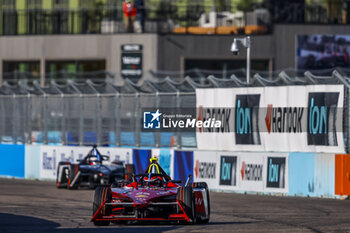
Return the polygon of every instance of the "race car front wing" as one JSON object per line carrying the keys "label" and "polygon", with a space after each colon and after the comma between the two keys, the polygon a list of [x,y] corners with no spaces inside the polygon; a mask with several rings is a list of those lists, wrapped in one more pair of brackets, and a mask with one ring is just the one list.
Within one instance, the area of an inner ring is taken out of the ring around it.
{"label": "race car front wing", "polygon": [[[179,206],[182,213],[173,214],[169,214],[168,218],[162,217],[138,217],[137,210],[140,208],[145,207],[145,204],[139,204],[132,202],[111,203],[103,202],[99,208],[95,213],[90,222],[99,221],[123,221],[121,220],[128,221],[181,221],[192,222],[184,210],[184,208],[178,200],[175,202],[165,202],[153,203],[149,203],[146,205],[150,207],[153,206]],[[135,211],[132,215],[114,214],[113,213],[104,215],[102,212],[102,208],[105,206],[112,206],[112,211],[124,209],[126,207],[133,207]]]}

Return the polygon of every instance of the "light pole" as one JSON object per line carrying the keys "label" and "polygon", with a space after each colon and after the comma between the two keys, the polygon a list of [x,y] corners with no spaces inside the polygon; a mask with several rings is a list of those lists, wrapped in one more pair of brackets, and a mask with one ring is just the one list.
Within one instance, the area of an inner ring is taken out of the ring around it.
{"label": "light pole", "polygon": [[246,68],[246,81],[248,85],[250,82],[250,66],[251,68],[250,62],[251,64],[250,57],[250,47],[251,43],[250,40],[250,36],[246,36],[248,37],[240,38],[234,38],[233,42],[231,45],[231,51],[234,55],[238,55],[240,50],[239,51],[238,42],[237,44],[238,40],[246,49],[247,47],[247,51]]}

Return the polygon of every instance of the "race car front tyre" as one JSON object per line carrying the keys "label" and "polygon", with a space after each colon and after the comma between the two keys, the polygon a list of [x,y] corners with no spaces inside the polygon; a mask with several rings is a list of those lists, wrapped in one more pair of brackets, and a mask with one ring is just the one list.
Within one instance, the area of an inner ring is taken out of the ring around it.
{"label": "race car front tyre", "polygon": [[[101,216],[108,215],[111,213],[110,208],[109,206],[103,206],[100,210],[99,209],[100,208],[101,205],[106,201],[106,202],[110,202],[112,197],[112,193],[110,187],[102,186],[98,186],[95,190],[94,196],[93,207],[93,213],[92,211],[93,216],[95,215],[98,210],[100,211]],[[98,221],[93,221],[94,225],[99,226],[108,226],[110,223],[110,221],[100,221],[96,220]]]}
{"label": "race car front tyre", "polygon": [[180,203],[185,213],[192,223],[195,223],[196,221],[195,202],[195,200],[193,190],[191,186],[185,186],[187,187],[182,187],[178,188],[177,193],[177,199]]}
{"label": "race car front tyre", "polygon": [[192,182],[192,187],[195,188],[204,188],[206,192],[206,196],[207,202],[208,213],[207,218],[203,219],[198,215],[197,218],[196,222],[201,224],[205,224],[209,222],[210,216],[210,201],[209,190],[208,186],[206,182],[194,182],[193,184]]}

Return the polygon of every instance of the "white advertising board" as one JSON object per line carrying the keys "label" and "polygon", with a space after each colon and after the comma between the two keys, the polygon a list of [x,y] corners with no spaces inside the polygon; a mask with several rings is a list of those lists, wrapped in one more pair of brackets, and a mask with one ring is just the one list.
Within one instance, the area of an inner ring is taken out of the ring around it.
{"label": "white advertising board", "polygon": [[217,153],[214,151],[194,151],[193,154],[193,161],[194,165],[193,178],[194,182],[205,182],[209,185],[209,189],[218,189],[219,185],[220,169],[220,162],[218,158]]}
{"label": "white advertising board", "polygon": [[[81,147],[59,146],[40,146],[40,179],[55,180],[57,171],[58,163],[61,161],[67,161],[76,163],[78,159],[83,159],[91,149],[91,147]],[[132,163],[132,149],[128,148],[104,147],[98,147],[98,149],[102,155],[106,155],[110,157],[110,159],[104,163],[108,164],[114,160],[121,161],[128,163]]]}
{"label": "white advertising board", "polygon": [[323,152],[344,153],[343,135],[342,130],[344,93],[342,85],[310,85],[304,86],[267,87],[259,88],[232,88],[196,89],[196,96],[197,118],[213,118],[222,120],[222,126],[220,130],[208,129],[198,129],[196,134],[198,149],[209,150],[246,151],[305,152]]}

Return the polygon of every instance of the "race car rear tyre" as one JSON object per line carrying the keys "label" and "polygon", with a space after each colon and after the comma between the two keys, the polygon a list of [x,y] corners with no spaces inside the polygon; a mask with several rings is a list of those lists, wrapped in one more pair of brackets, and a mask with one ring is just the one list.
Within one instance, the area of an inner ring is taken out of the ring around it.
{"label": "race car rear tyre", "polygon": [[[112,193],[110,187],[102,186],[98,186],[95,190],[94,196],[93,207],[93,213],[92,211],[93,217],[98,210],[100,211],[101,216],[108,215],[112,212],[111,211],[109,206],[103,206],[100,210],[99,209],[101,205],[106,201],[106,202],[110,202],[112,197]],[[108,226],[110,223],[110,221],[93,221],[94,225],[99,226]]]}
{"label": "race car rear tyre", "polygon": [[[68,188],[69,189],[78,189],[78,181],[79,183],[78,179],[74,180],[79,170],[79,165],[75,164],[74,165],[70,165],[69,171]],[[71,183],[75,182],[74,183],[74,184]]]}
{"label": "race car rear tyre", "polygon": [[60,162],[58,165],[56,179],[56,187],[60,189],[61,188],[67,188],[67,183],[68,181],[66,175],[66,170],[70,170],[69,169],[66,162]]}
{"label": "race car rear tyre", "polygon": [[197,216],[197,218],[196,222],[201,224],[205,224],[209,222],[210,216],[210,201],[209,190],[208,186],[206,182],[194,182],[193,184],[192,182],[192,187],[195,188],[204,188],[206,191],[207,200],[208,210],[208,215],[206,219],[202,220],[203,219],[199,217],[201,216]]}
{"label": "race car rear tyre", "polygon": [[193,223],[197,222],[196,221],[195,202],[195,200],[193,190],[191,186],[185,186],[187,187],[182,187],[178,188],[177,193],[177,200],[179,201],[187,216],[191,221]]}
{"label": "race car rear tyre", "polygon": [[132,178],[135,174],[135,165],[133,164],[125,164],[125,180],[132,181]]}

